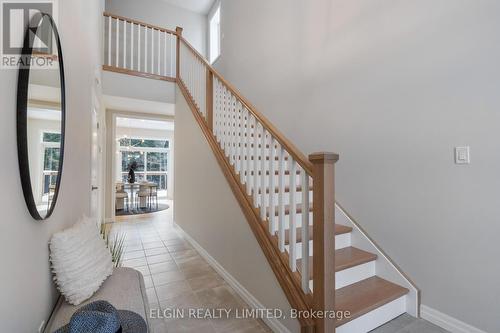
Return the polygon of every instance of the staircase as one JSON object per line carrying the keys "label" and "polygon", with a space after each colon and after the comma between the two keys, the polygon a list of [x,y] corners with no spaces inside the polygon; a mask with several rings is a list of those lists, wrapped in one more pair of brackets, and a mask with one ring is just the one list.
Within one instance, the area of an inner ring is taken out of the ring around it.
{"label": "staircase", "polygon": [[[181,27],[174,32],[105,13],[105,26],[110,27],[106,34],[108,63],[104,69],[147,77],[175,81],[186,99],[253,231],[292,307],[307,314],[323,312],[328,316],[335,314],[335,318],[314,318],[306,315],[298,318],[303,332],[367,332],[406,312],[418,317],[419,291],[415,286],[362,229],[335,201],[334,170],[339,155],[331,153],[316,153],[306,157],[290,142],[233,87],[183,38]],[[143,63],[141,72],[141,44],[134,46],[119,48],[121,22],[132,27],[121,31],[132,33],[132,39],[123,39],[133,43],[135,24],[153,30],[150,55],[159,50],[158,63]],[[167,37],[176,37],[175,54],[169,61],[167,50]],[[158,29],[158,45],[154,49],[154,30]],[[132,49],[128,62],[122,53]],[[165,44],[161,43],[160,32],[165,33]],[[167,70],[168,65],[174,62],[176,67]],[[116,36],[111,36],[114,25]],[[166,74],[175,74],[174,79]],[[134,69],[134,58],[138,60]],[[122,58],[124,66],[119,65]]]}

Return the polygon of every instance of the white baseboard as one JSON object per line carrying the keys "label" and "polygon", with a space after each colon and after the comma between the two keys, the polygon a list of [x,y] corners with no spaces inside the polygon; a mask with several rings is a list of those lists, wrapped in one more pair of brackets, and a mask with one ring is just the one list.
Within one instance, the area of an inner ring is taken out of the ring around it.
{"label": "white baseboard", "polygon": [[[265,309],[266,307],[262,304],[228,272],[195,240],[178,225],[174,221],[174,225],[182,235],[198,252],[208,263],[238,294],[252,309]],[[282,324],[277,318],[263,318],[263,320],[274,333],[290,333],[287,327]]]}
{"label": "white baseboard", "polygon": [[453,333],[486,333],[486,332],[474,327],[455,318],[441,312],[425,305],[421,305],[421,317],[426,320],[447,330]]}

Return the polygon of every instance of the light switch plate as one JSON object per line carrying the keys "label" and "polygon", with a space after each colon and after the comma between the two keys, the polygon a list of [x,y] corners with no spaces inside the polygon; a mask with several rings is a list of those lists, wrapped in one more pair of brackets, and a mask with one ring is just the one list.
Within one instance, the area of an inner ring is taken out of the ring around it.
{"label": "light switch plate", "polygon": [[464,146],[462,147],[455,147],[455,163],[458,164],[470,164],[470,147],[468,146]]}

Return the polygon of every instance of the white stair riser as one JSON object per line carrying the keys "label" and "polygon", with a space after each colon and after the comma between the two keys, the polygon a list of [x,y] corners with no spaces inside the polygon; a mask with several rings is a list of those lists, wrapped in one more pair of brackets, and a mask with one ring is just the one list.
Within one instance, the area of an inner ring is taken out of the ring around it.
{"label": "white stair riser", "polygon": [[[335,288],[339,289],[352,284],[374,276],[375,276],[375,261],[371,262],[360,265],[335,273]],[[313,290],[313,281],[311,280],[309,284],[310,289]]]}
{"label": "white stair riser", "polygon": [[382,325],[406,312],[406,295],[399,298],[365,314],[337,328],[335,333],[366,333]]}
{"label": "white stair riser", "polygon": [[335,274],[336,278],[335,281],[336,285],[336,289],[339,289],[349,285],[366,279],[375,276],[376,270],[376,262],[372,261],[367,263],[355,266],[348,269],[343,270]]}
{"label": "white stair riser", "polygon": [[[350,233],[345,233],[347,234],[337,235],[335,237],[335,249],[339,249],[351,246],[351,237]],[[297,243],[295,247],[296,251],[296,258],[301,260],[302,256],[302,243]],[[313,241],[309,241],[309,254],[313,256]],[[289,245],[287,245],[286,248],[289,253]]]}

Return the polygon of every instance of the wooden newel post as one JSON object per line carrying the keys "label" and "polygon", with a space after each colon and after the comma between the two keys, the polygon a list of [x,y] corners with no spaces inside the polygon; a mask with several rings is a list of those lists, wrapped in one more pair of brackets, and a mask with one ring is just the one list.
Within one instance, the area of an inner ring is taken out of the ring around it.
{"label": "wooden newel post", "polygon": [[213,75],[209,68],[206,67],[206,105],[207,119],[206,119],[208,127],[211,133],[213,133]]}
{"label": "wooden newel post", "polygon": [[[320,152],[309,155],[309,159],[313,165],[313,296],[314,310],[319,311],[328,311],[328,315],[333,314],[335,302],[335,208],[334,173],[334,167],[339,158],[337,154],[324,152]],[[327,317],[323,319],[317,319],[316,326],[318,333],[330,333],[335,332],[335,320]]]}
{"label": "wooden newel post", "polygon": [[176,47],[176,77],[178,81],[180,78],[180,51],[181,39],[183,30],[184,29],[180,27],[176,27],[177,42]]}

